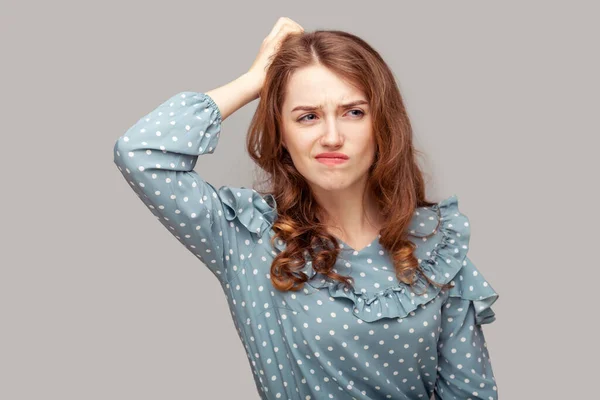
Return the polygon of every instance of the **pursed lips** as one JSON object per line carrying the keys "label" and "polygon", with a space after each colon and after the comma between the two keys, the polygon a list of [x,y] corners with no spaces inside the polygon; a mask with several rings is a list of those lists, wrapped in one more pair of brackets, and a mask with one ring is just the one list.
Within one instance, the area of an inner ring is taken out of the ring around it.
{"label": "pursed lips", "polygon": [[317,161],[318,161],[322,164],[329,165],[337,165],[345,163],[348,159],[348,157],[337,156],[333,155],[321,155],[316,157]]}
{"label": "pursed lips", "polygon": [[318,159],[341,159],[345,160],[349,158],[347,155],[341,154],[322,154],[324,155],[319,155],[315,157]]}

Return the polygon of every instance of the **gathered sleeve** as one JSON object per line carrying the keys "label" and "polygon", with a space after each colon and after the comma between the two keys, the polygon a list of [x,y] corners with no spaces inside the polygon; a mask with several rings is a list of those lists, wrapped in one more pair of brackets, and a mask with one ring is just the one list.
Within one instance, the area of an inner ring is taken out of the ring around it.
{"label": "gathered sleeve", "polygon": [[[268,204],[264,197],[253,189],[223,186],[218,190],[194,171],[198,156],[213,153],[217,145],[221,129],[222,117],[217,105],[211,97],[204,93],[194,92],[182,92],[173,96],[136,122],[114,144],[114,161],[124,178],[143,202],[167,229],[173,235],[191,252],[210,269],[222,284],[227,283],[227,268],[238,270],[240,261],[251,252],[252,244],[271,225],[274,215],[274,204]],[[269,200],[275,201],[269,194]]]}
{"label": "gathered sleeve", "polygon": [[434,393],[436,400],[464,399],[479,400],[498,400],[498,391],[490,357],[482,326],[495,321],[495,314],[491,306],[499,297],[467,256],[463,263],[463,267],[459,273],[454,279],[454,285],[441,309],[441,331],[438,343],[438,356],[437,379]]}

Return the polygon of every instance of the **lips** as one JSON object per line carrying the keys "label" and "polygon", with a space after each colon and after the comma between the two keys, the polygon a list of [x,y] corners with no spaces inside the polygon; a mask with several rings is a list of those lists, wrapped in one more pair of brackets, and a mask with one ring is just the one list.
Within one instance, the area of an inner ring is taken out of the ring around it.
{"label": "lips", "polygon": [[319,155],[316,159],[319,163],[331,166],[340,165],[345,163],[348,159],[349,158],[341,156],[343,157],[332,156],[328,155],[328,156]]}
{"label": "lips", "polygon": [[346,155],[342,153],[322,153],[316,156],[317,159],[334,159],[347,160],[349,157]]}

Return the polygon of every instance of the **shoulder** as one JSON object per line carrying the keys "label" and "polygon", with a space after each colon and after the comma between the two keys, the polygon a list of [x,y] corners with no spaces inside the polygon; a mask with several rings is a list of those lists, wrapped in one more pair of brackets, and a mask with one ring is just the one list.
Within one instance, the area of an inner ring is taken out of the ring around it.
{"label": "shoulder", "polygon": [[455,297],[471,301],[475,307],[477,324],[492,323],[496,318],[491,306],[500,297],[480,271],[467,255],[471,236],[471,227],[469,219],[459,208],[459,203],[457,195],[453,195],[429,207],[420,207],[416,209],[408,232],[417,245],[417,258],[423,258],[421,266],[428,274],[430,278],[440,283],[450,283],[453,287],[447,291],[448,297]]}
{"label": "shoulder", "polygon": [[415,210],[407,231],[408,237],[416,246],[415,255],[419,261],[421,269],[427,274],[430,279],[442,284],[449,283],[462,267],[468,251],[471,232],[469,218],[458,209],[458,197],[454,194],[431,206],[425,207],[419,207]]}
{"label": "shoulder", "polygon": [[408,234],[415,237],[427,237],[439,232],[451,232],[468,241],[468,236],[470,233],[468,217],[459,210],[458,205],[458,198],[456,193],[446,198],[431,206],[425,206],[416,208],[408,228]]}
{"label": "shoulder", "polygon": [[277,214],[277,206],[274,196],[270,194],[262,195],[252,188],[225,186],[221,186],[217,192],[224,206],[225,218],[229,221],[236,221],[246,229],[257,237],[261,237],[273,224]]}

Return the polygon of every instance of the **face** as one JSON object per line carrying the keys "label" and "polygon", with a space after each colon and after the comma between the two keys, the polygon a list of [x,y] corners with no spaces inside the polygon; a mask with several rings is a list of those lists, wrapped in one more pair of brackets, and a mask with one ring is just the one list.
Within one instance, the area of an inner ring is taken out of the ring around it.
{"label": "face", "polygon": [[[361,191],[366,183],[369,169],[374,162],[375,154],[375,146],[370,109],[365,95],[362,91],[342,80],[324,66],[316,65],[296,70],[288,83],[286,94],[282,108],[282,135],[283,145],[289,152],[296,168],[316,193]],[[345,154],[348,158],[343,161],[321,158],[316,158],[322,153],[333,152]]]}

